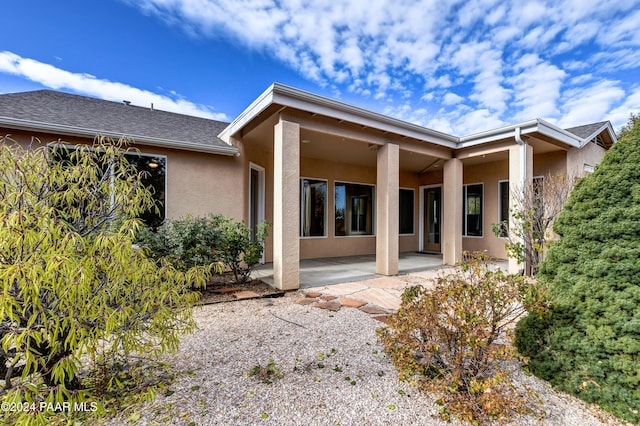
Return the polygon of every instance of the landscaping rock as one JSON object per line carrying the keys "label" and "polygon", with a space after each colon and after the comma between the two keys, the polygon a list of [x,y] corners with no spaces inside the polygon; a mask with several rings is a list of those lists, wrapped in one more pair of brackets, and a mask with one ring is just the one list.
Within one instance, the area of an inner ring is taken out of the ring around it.
{"label": "landscaping rock", "polygon": [[387,314],[387,311],[373,304],[366,304],[368,305],[361,306],[359,309],[364,312],[370,314],[376,314],[378,315],[383,314]]}
{"label": "landscaping rock", "polygon": [[251,291],[242,291],[235,293],[234,296],[237,299],[245,299],[256,298],[260,296],[256,293]]}
{"label": "landscaping rock", "polygon": [[314,305],[314,307],[325,309],[331,311],[335,311],[333,312],[340,310],[341,306],[339,302],[332,300],[331,301],[319,302]]}
{"label": "landscaping rock", "polygon": [[366,305],[366,302],[348,298],[340,298],[339,303],[343,306],[357,308]]}

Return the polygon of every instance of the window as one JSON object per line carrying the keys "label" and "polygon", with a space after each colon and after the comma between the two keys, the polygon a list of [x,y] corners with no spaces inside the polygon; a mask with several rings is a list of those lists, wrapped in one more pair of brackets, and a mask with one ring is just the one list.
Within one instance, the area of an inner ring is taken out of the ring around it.
{"label": "window", "polygon": [[335,236],[364,235],[373,235],[374,187],[370,185],[345,183],[335,182]]}
{"label": "window", "polygon": [[471,185],[463,185],[463,236],[483,236],[483,231],[482,227],[483,223],[483,215],[482,211],[483,205],[483,184],[475,184]]}
{"label": "window", "polygon": [[147,225],[151,227],[158,227],[164,222],[166,215],[165,209],[166,201],[166,157],[132,152],[127,152],[125,157],[129,163],[135,166],[138,173],[142,173],[142,182],[152,193],[155,202],[156,208],[152,208],[144,212],[140,215],[140,219]]}
{"label": "window", "polygon": [[[152,208],[140,214],[140,218],[147,225],[151,227],[158,227],[164,222],[165,218],[166,159],[166,157],[133,152],[128,152],[123,154],[129,164],[133,165],[136,169],[138,173],[142,173],[142,183],[151,191],[155,204]],[[103,205],[110,210],[108,198],[113,205],[113,175],[112,164],[107,164],[107,161],[100,161],[101,167],[99,172],[102,182],[109,180],[111,191],[106,191],[96,188],[92,196],[105,200]],[[71,150],[84,149],[91,149],[84,146],[65,146],[64,149],[56,149],[52,158],[53,161],[58,161],[71,166],[74,158],[71,154]],[[82,209],[84,206],[77,206]],[[98,158],[104,158],[99,155]]]}
{"label": "window", "polygon": [[400,189],[399,198],[399,234],[414,234],[414,189]]}
{"label": "window", "polygon": [[508,236],[509,224],[509,212],[510,208],[509,199],[509,195],[510,188],[509,181],[499,181],[499,217],[500,231],[499,236],[504,238]]}
{"label": "window", "polygon": [[300,197],[301,203],[301,237],[321,237],[327,235],[326,230],[327,191],[327,182],[322,180],[307,179],[301,179],[301,193]]}
{"label": "window", "polygon": [[533,225],[534,229],[533,230],[536,235],[543,235],[544,232],[542,228],[542,224],[545,213],[544,208],[544,177],[538,176],[539,177],[534,177],[532,182],[533,186],[533,212],[534,210]]}

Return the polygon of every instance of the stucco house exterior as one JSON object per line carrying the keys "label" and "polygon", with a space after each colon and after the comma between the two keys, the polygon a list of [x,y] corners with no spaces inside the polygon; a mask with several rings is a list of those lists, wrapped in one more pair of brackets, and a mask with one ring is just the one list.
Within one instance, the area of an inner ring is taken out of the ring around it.
{"label": "stucco house exterior", "polygon": [[45,143],[59,139],[71,144],[92,142],[96,134],[118,138],[125,135],[135,141],[152,172],[164,174],[165,187],[158,191],[165,207],[163,218],[220,213],[253,225],[268,220],[272,225],[265,249],[265,262],[273,262],[275,287],[291,290],[299,286],[299,260],[375,253],[377,274],[397,275],[399,252],[441,252],[444,265],[458,262],[464,250],[485,250],[494,257],[507,258],[503,240],[492,233],[491,224],[507,220],[515,188],[537,177],[552,174],[579,174],[590,172],[617,138],[609,121],[564,130],[539,118],[462,137],[452,136],[274,82],[230,124],[222,122],[156,110],[151,106],[136,106],[46,90],[0,95],[0,136],[9,134],[21,144]]}

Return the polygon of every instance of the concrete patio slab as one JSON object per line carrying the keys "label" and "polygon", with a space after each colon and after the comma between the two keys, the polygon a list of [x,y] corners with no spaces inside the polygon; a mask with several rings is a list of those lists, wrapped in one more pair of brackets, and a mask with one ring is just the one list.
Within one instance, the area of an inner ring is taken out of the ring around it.
{"label": "concrete patio slab", "polygon": [[[318,300],[313,306],[331,310],[339,309],[342,305],[339,300],[349,300],[346,306],[363,304],[358,309],[373,314],[392,313],[400,308],[402,292],[409,286],[420,285],[431,287],[437,278],[453,271],[453,267],[443,266],[441,256],[416,253],[401,254],[400,261],[400,274],[395,276],[375,275],[375,256],[360,256],[306,260],[300,261],[300,281],[302,292],[307,298],[297,302],[305,303]],[[273,282],[268,265],[262,265],[253,276],[269,283]],[[496,267],[507,270],[507,261],[497,261]],[[310,294],[320,299],[309,298]]]}
{"label": "concrete patio slab", "polygon": [[[382,277],[375,273],[375,255],[363,255],[359,256],[338,257],[304,260],[300,260],[300,288],[303,289],[343,283],[373,279]],[[402,253],[399,257],[399,274],[404,274],[442,268],[442,256],[438,255],[418,253]],[[252,274],[252,278],[260,279],[268,284],[273,285],[273,265],[269,263],[257,267]]]}

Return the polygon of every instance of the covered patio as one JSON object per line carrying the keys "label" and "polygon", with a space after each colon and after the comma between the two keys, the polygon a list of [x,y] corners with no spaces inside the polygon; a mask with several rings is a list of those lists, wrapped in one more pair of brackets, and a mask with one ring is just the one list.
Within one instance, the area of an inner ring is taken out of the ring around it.
{"label": "covered patio", "polygon": [[[383,276],[376,273],[376,255],[363,255],[300,260],[300,288],[302,289],[371,279]],[[442,260],[442,255],[415,253],[400,253],[399,258],[399,274],[406,274],[415,272],[440,269],[443,265]],[[267,263],[260,266],[253,272],[252,277],[260,279],[270,285],[274,286],[273,263]]]}

